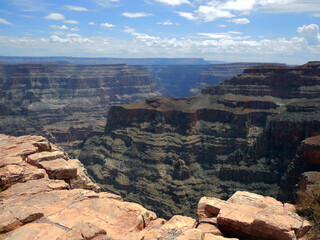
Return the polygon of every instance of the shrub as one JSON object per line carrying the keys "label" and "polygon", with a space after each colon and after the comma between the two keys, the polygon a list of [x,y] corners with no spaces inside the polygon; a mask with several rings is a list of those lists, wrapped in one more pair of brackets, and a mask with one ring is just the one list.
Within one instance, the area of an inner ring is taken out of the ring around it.
{"label": "shrub", "polygon": [[297,213],[302,216],[308,219],[312,224],[313,228],[308,235],[308,240],[320,240],[320,185],[318,184],[308,188],[307,191],[303,192],[299,191],[298,194],[297,209]]}

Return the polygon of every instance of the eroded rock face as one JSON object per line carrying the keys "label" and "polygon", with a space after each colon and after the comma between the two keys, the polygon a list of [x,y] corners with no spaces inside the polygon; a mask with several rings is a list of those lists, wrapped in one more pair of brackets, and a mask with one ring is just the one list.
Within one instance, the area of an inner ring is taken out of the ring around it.
{"label": "eroded rock face", "polygon": [[70,160],[65,152],[49,142],[43,137],[37,136],[31,136],[11,137],[0,133],[0,188],[4,190],[17,183],[24,183],[32,180],[45,179],[65,180],[66,183],[70,183],[69,187],[74,188],[90,189],[99,192],[100,188],[90,180],[86,171],[78,160]]}
{"label": "eroded rock face", "polygon": [[1,133],[13,135],[38,134],[47,137],[51,141],[58,142],[65,146],[78,144],[99,124],[105,124],[107,112],[111,105],[141,101],[148,97],[161,96],[157,85],[145,68],[136,69],[123,64],[113,65],[75,65],[67,64],[63,65],[55,64],[22,64],[18,65],[0,65],[0,72],[0,129]]}
{"label": "eroded rock face", "polygon": [[320,63],[312,62],[305,65],[294,67],[288,67],[281,65],[263,65],[249,69],[216,87],[205,88],[199,95],[188,98],[152,98],[140,103],[114,106],[109,111],[107,124],[104,130],[93,134],[87,139],[80,155],[80,159],[103,189],[121,194],[124,198],[141,203],[148,208],[156,208],[161,217],[167,218],[175,214],[187,214],[193,217],[196,202],[204,195],[226,199],[237,190],[246,190],[277,197],[280,180],[294,156],[300,142],[309,137],[319,134],[320,124],[319,106],[320,86]]}

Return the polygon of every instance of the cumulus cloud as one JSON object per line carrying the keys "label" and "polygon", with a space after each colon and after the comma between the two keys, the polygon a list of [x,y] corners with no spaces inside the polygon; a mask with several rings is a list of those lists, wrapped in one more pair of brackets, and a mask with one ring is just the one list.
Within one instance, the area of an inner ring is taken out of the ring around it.
{"label": "cumulus cloud", "polygon": [[102,23],[99,25],[103,28],[108,29],[116,27],[117,26],[112,24],[105,22],[107,23]]}
{"label": "cumulus cloud", "polygon": [[63,22],[70,24],[78,24],[79,22],[75,20],[66,20]]}
{"label": "cumulus cloud", "polygon": [[96,25],[95,22],[92,21],[87,24],[89,25]]}
{"label": "cumulus cloud", "polygon": [[152,16],[152,14],[143,12],[126,12],[122,13],[122,17],[123,16],[130,18],[136,18],[147,17]]}
{"label": "cumulus cloud", "polygon": [[89,39],[78,34],[67,34],[65,38],[62,38],[56,35],[51,35],[50,38],[50,42],[65,43],[92,43],[93,41]]}
{"label": "cumulus cloud", "polygon": [[170,21],[172,20],[166,20],[162,22],[157,22],[157,24],[162,25],[172,25],[174,24]]}
{"label": "cumulus cloud", "polygon": [[65,5],[66,8],[73,11],[77,11],[81,12],[84,11],[88,11],[88,9],[86,8],[77,6]]}
{"label": "cumulus cloud", "polygon": [[226,21],[234,23],[238,25],[249,24],[250,22],[250,20],[246,18],[239,18],[235,19],[231,19]]}
{"label": "cumulus cloud", "polygon": [[303,25],[302,27],[298,27],[297,31],[300,33],[303,38],[307,41],[309,45],[315,45],[320,44],[320,38],[319,29],[318,25],[314,24],[309,24],[311,25]]}
{"label": "cumulus cloud", "polygon": [[236,16],[229,11],[228,11],[221,9],[220,9],[215,6],[200,6],[198,10],[195,11],[199,18],[205,22],[209,22],[214,20],[218,18],[231,18]]}
{"label": "cumulus cloud", "polygon": [[12,23],[11,23],[6,20],[2,18],[0,18],[0,23],[8,25],[12,25]]}
{"label": "cumulus cloud", "polygon": [[64,25],[60,26],[56,25],[50,25],[51,30],[52,29],[59,30],[67,30],[68,28],[68,27]]}
{"label": "cumulus cloud", "polygon": [[[208,22],[213,21],[219,18],[234,18],[240,15],[247,15],[253,12],[258,10],[268,12],[313,12],[320,11],[320,1],[293,0],[210,0],[204,1],[200,0],[195,2],[195,5],[198,5],[197,9],[192,12],[187,13],[183,12],[178,12],[179,15],[187,19],[194,21],[201,21]],[[235,19],[234,23],[239,24],[243,24],[249,21],[236,21]],[[165,0],[158,0],[161,1],[167,1]]]}
{"label": "cumulus cloud", "polygon": [[72,28],[69,30],[73,31],[77,31],[81,30],[77,27],[73,27],[75,28]]}
{"label": "cumulus cloud", "polygon": [[154,0],[157,2],[162,3],[173,6],[176,6],[184,4],[189,4],[191,3],[187,0]]}
{"label": "cumulus cloud", "polygon": [[46,19],[55,20],[65,20],[65,16],[59,13],[52,13],[45,17]]}
{"label": "cumulus cloud", "polygon": [[192,13],[186,12],[176,12],[178,15],[189,20],[193,20],[192,21],[199,19]]}

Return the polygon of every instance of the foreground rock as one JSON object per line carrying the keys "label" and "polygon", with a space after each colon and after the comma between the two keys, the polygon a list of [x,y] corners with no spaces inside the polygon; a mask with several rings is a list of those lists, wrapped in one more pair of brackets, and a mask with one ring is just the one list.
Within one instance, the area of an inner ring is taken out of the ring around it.
{"label": "foreground rock", "polygon": [[126,202],[118,195],[104,192],[99,193],[99,189],[88,177],[86,171],[78,160],[70,160],[65,152],[52,144],[42,137],[34,136],[11,137],[4,135],[0,135],[0,183],[3,190],[0,195],[0,239],[9,240],[19,240],[23,239],[30,240],[36,239],[57,240],[99,240],[157,240],[162,239],[191,240],[214,239],[222,234],[218,231],[214,231],[206,226],[197,227],[197,221],[189,217],[181,216],[174,216],[168,221],[157,217],[155,213],[146,209],[139,204]]}
{"label": "foreground rock", "polygon": [[247,192],[241,192],[239,191],[226,201],[214,198],[207,198],[205,197],[200,200],[198,207],[198,216],[201,221],[215,221],[219,229],[225,234],[229,236],[235,236],[244,239],[260,239],[289,240],[303,237],[311,228],[310,223],[304,220],[296,214],[294,206],[289,204],[283,204],[273,198],[259,195]]}

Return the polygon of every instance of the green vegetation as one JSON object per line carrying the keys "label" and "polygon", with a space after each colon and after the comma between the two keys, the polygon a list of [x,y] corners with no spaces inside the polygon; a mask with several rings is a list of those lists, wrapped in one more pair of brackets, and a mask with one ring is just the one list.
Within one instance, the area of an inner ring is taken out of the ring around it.
{"label": "green vegetation", "polygon": [[308,240],[320,240],[320,186],[319,184],[311,187],[305,192],[298,192],[297,212],[302,216],[307,218],[312,224],[313,225],[313,229],[311,231],[308,235]]}

